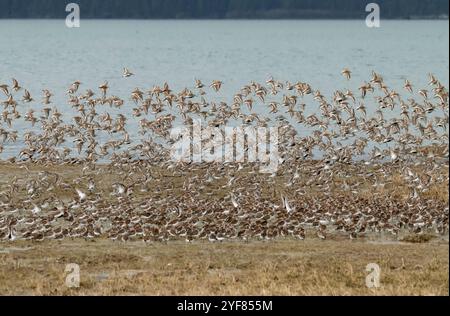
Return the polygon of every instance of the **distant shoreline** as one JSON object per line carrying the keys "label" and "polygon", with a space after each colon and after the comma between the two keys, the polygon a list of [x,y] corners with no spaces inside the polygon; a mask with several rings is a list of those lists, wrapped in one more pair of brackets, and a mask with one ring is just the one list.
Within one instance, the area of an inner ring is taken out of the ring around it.
{"label": "distant shoreline", "polygon": [[[284,19],[365,19],[373,9],[369,4],[373,1],[349,0],[322,0],[318,1],[296,0],[266,0],[262,1],[250,0],[182,0],[130,0],[126,1],[114,0],[76,0],[76,4],[82,19],[214,19],[265,19],[269,20]],[[418,19],[436,20],[441,19],[448,20],[449,12],[449,5],[448,0],[390,0],[377,3],[377,10],[382,20],[397,19],[403,20]],[[0,1],[0,18],[66,18],[73,8],[68,8],[69,1],[49,0],[16,0],[12,1]]]}
{"label": "distant shoreline", "polygon": [[[122,18],[113,17],[111,18],[83,17],[81,17],[85,20],[124,20],[137,21],[135,20],[144,21],[144,20],[151,21],[360,21],[365,19],[363,18],[313,18],[315,17],[307,18],[249,18],[245,17],[239,18]],[[400,18],[385,18],[384,21],[449,21],[449,16],[443,17],[422,17]],[[0,17],[0,20],[63,20],[66,18],[64,17]]]}

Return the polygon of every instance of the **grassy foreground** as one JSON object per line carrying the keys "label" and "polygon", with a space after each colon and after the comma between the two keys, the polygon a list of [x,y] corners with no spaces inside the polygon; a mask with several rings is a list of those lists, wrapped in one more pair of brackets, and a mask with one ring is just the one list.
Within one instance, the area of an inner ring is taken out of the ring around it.
{"label": "grassy foreground", "polygon": [[[403,242],[391,241],[384,238],[351,240],[330,238],[324,241],[309,237],[303,241],[290,240],[210,243],[206,242],[187,243],[183,242],[156,243],[132,242],[124,243],[101,239],[91,241],[73,240],[33,242],[17,240],[13,242],[0,241],[0,295],[449,295],[449,250],[448,237],[424,235],[403,236]],[[80,166],[54,166],[7,164],[0,163],[0,202],[18,205],[28,212],[32,207],[27,205],[26,185],[31,179],[40,180],[42,170],[58,175],[62,181],[49,191],[46,184],[36,201],[41,202],[53,195],[67,202],[76,198],[75,186],[85,189],[88,177],[98,182],[97,192],[109,203],[118,200],[110,194],[112,185],[116,181],[132,183],[140,176],[142,172],[112,172],[103,166],[97,166],[96,171],[88,171],[82,178]],[[410,192],[407,183],[395,166],[384,188],[376,188],[350,166],[344,167],[352,177],[337,174],[333,180],[336,193],[344,180],[349,186],[359,182],[358,191],[361,196],[379,195],[402,200],[408,199]],[[140,201],[149,197],[159,199],[168,189],[175,198],[183,195],[183,178],[194,176],[206,180],[205,169],[184,170],[175,174],[171,171],[155,168],[151,174],[155,179],[150,184],[151,190],[144,192],[135,189],[133,200]],[[243,169],[239,175],[244,183],[257,180],[261,183],[261,194],[269,196],[276,190],[282,191],[290,173],[282,173],[269,185],[260,174],[247,179],[248,175]],[[430,186],[424,196],[448,204],[448,182],[440,181]],[[377,263],[381,269],[381,288],[369,290],[366,285],[366,266],[371,263]],[[66,264],[79,264],[81,281],[79,289],[66,287]],[[223,200],[225,193],[222,187],[228,182],[227,178],[219,178],[208,184],[203,191],[214,192],[207,198]],[[448,177],[448,166],[443,165],[435,177]],[[304,182],[311,178],[311,174],[305,174],[297,185],[301,187],[309,188]],[[11,184],[16,179],[19,190],[9,196]],[[313,190],[307,189],[305,194],[318,194]],[[419,176],[425,173],[419,168],[415,171]],[[124,181],[124,175],[131,175]],[[198,185],[200,193],[205,194]],[[374,170],[375,175],[381,172]]]}
{"label": "grassy foreground", "polygon": [[[37,243],[21,241],[12,243],[0,242],[0,294],[5,295],[449,295],[449,247],[447,241],[436,240],[426,243],[382,243],[354,241],[322,241],[313,239],[302,241],[282,240],[274,242],[222,243],[211,243],[201,242],[189,244],[181,242],[146,244],[139,242],[122,243],[103,240],[89,241],[80,240],[48,241]],[[381,288],[369,290],[366,285],[366,265],[374,262],[381,267]],[[68,288],[65,283],[67,275],[64,268],[72,262],[80,265],[80,288]]]}

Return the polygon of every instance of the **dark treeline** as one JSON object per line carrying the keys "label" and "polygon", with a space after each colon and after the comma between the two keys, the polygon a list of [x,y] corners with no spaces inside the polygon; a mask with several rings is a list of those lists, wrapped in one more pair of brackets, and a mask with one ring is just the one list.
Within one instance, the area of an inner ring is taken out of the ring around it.
{"label": "dark treeline", "polygon": [[67,3],[73,2],[80,4],[81,18],[111,18],[158,19],[174,19],[178,18],[195,19],[252,18],[334,18],[338,19],[353,18],[361,18],[365,16],[365,5],[373,1],[380,5],[382,18],[429,18],[448,17],[449,7],[449,0],[314,0],[0,0],[0,18],[62,18],[66,17],[65,7]]}

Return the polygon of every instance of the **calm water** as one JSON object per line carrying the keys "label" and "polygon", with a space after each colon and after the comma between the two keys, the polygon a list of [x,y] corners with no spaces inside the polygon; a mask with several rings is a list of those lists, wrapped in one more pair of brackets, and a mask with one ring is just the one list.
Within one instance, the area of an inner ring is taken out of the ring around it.
{"label": "calm water", "polygon": [[[417,87],[425,87],[428,79],[427,74],[432,71],[447,87],[449,80],[449,21],[383,21],[381,29],[368,29],[363,21],[110,21],[82,20],[80,29],[67,29],[63,20],[0,20],[0,82],[9,83],[13,76],[39,100],[42,89],[48,88],[56,95],[53,99],[58,106],[70,111],[65,102],[65,92],[72,81],[79,79],[82,83],[81,90],[94,89],[105,80],[109,80],[110,92],[127,100],[131,90],[136,87],[147,89],[167,81],[174,90],[193,85],[194,78],[201,78],[205,83],[218,78],[226,84],[217,97],[231,102],[233,94],[243,85],[253,80],[263,82],[271,75],[280,80],[305,81],[328,97],[334,90],[346,87],[356,90],[363,81],[370,79],[371,70],[375,70],[383,75],[387,84],[400,90],[406,77]],[[353,71],[352,81],[348,84],[339,73],[346,66]],[[125,80],[121,76],[123,66],[129,67],[137,75]]]}

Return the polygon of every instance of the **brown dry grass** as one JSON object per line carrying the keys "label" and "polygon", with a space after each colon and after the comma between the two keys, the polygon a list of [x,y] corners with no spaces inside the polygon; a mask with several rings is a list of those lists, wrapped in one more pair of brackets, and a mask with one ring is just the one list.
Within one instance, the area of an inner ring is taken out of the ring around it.
{"label": "brown dry grass", "polygon": [[[225,243],[212,244],[203,242],[190,244],[175,242],[164,244],[122,243],[101,240],[94,242],[77,240],[60,242],[52,241],[40,243],[21,242],[0,244],[0,294],[5,295],[174,295],[449,295],[449,242],[435,241],[425,244],[383,243],[370,243],[343,241],[328,241],[310,240],[302,241],[282,240],[274,242]],[[73,290],[65,286],[65,266],[70,263],[79,263],[81,272],[81,287]],[[366,266],[370,263],[377,263],[381,268],[381,289],[369,289],[365,286]]]}
{"label": "brown dry grass", "polygon": [[402,242],[415,243],[426,243],[436,238],[436,236],[429,234],[420,234],[422,235],[416,234],[409,234],[411,235],[407,235],[402,238],[401,239]]}

